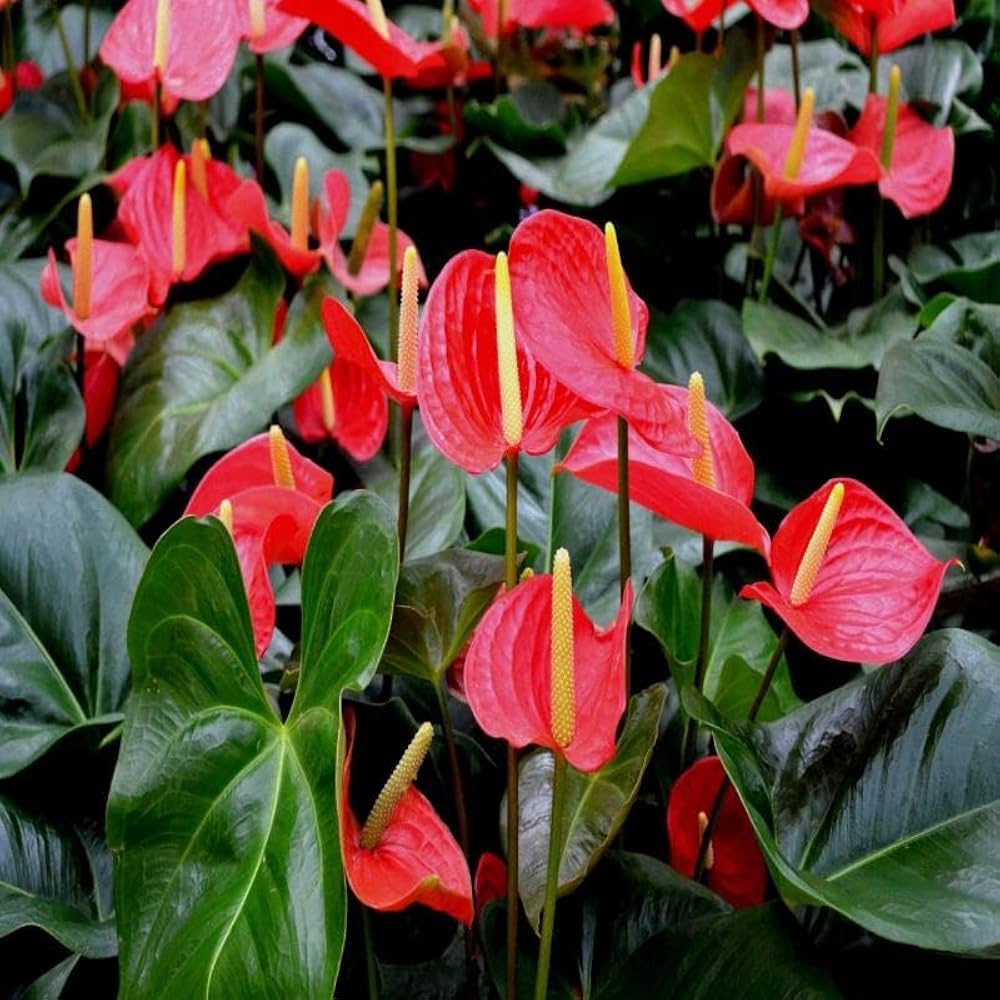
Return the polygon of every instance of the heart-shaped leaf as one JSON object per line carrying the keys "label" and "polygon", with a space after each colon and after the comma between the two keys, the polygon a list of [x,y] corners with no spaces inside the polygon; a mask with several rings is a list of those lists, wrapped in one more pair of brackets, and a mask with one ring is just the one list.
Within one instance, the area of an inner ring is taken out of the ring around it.
{"label": "heart-shaped leaf", "polygon": [[360,685],[373,674],[388,631],[397,571],[393,517],[387,507],[369,494],[349,494],[324,509],[314,527],[303,571],[303,639],[300,677],[291,713],[283,724],[266,697],[257,664],[244,587],[232,541],[219,520],[182,519],[159,540],[138,589],[129,628],[135,688],[129,707],[108,809],[108,838],[118,857],[115,885],[121,947],[121,997],[251,996],[262,988],[284,996],[331,996],[345,938],[346,892],[339,845],[337,752],[340,729],[339,699],[344,685]]}
{"label": "heart-shaped leaf", "polygon": [[763,725],[727,722],[703,699],[687,698],[714,733],[717,750],[746,808],[780,890],[790,901],[826,905],[882,937],[925,948],[958,953],[996,954],[1000,949],[1000,862],[995,848],[1000,834],[1000,772],[995,765],[1000,748],[1000,650],[981,637],[958,629],[927,635],[905,659],[808,704],[777,722]]}
{"label": "heart-shaped leaf", "polygon": [[228,293],[216,299],[177,305],[136,346],[123,373],[109,448],[108,475],[111,499],[135,525],[152,516],[195,461],[204,455],[234,447],[265,425],[271,414],[314,382],[330,357],[319,314],[320,305],[328,290],[325,279],[314,275],[292,303],[282,340],[272,347],[276,307],[284,285],[284,278],[271,254],[259,245],[241,281]]}
{"label": "heart-shaped leaf", "polygon": [[[567,768],[558,893],[563,896],[579,885],[596,864],[621,827],[635,798],[655,745],[660,719],[667,696],[666,686],[659,683],[632,697],[614,758],[598,771],[586,774]],[[544,902],[551,815],[553,756],[549,751],[539,750],[524,757],[519,766],[519,891],[526,914],[537,932]]]}
{"label": "heart-shaped leaf", "polygon": [[148,551],[122,516],[91,488],[68,475],[31,473],[0,480],[0,778],[18,773],[73,730],[117,721],[127,694],[129,675],[124,636],[130,603]]}

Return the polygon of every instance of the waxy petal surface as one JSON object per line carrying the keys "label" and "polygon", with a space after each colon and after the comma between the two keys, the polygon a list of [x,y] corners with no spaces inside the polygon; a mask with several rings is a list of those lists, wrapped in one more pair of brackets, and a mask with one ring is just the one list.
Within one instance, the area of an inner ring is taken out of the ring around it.
{"label": "waxy petal surface", "polygon": [[[519,27],[530,28],[571,28],[581,31],[586,31],[604,24],[610,24],[614,19],[614,10],[606,0],[507,0],[503,29],[504,36],[510,34]],[[481,15],[484,34],[491,39],[497,37],[499,20],[499,0],[470,0],[471,8]]]}
{"label": "waxy petal surface", "polygon": [[278,9],[278,0],[264,0],[264,31],[258,36],[254,36],[250,13],[250,5],[248,0],[232,0],[236,5],[236,13],[241,37],[246,40],[251,50],[258,55],[288,47],[294,43],[310,23],[306,18],[292,16]]}
{"label": "waxy petal surface", "polygon": [[[734,788],[730,785],[726,791],[711,836],[713,863],[706,877],[707,886],[736,908],[755,906],[764,900],[768,871],[748,816]],[[670,863],[675,870],[689,878],[694,878],[702,838],[698,817],[700,813],[711,816],[716,798],[726,778],[720,758],[713,756],[701,759],[681,774],[671,789],[667,812],[667,828],[670,847]]]}
{"label": "waxy petal surface", "polygon": [[575,738],[565,747],[559,747],[552,734],[551,721],[552,666],[551,659],[552,576],[539,574],[499,597],[480,620],[465,659],[464,678],[466,697],[478,724],[488,734],[505,740],[518,749],[533,743],[563,755],[571,765],[582,772],[594,772],[615,756],[616,729],[625,707],[625,646],[632,607],[631,582],[626,586],[617,620],[606,630],[597,629],[574,596],[573,609],[575,699]]}
{"label": "waxy petal surface", "polygon": [[785,30],[793,30],[799,28],[807,19],[809,12],[809,0],[748,0],[749,6],[766,22],[778,28]]}
{"label": "waxy petal surface", "polygon": [[689,28],[696,33],[701,33],[718,22],[720,13],[724,8],[728,10],[734,4],[735,0],[705,0],[662,0],[663,6],[668,12],[682,19]]}
{"label": "waxy petal surface", "polygon": [[[938,128],[927,122],[906,104],[899,104],[891,165],[879,180],[879,190],[884,197],[894,202],[907,219],[934,212],[944,203],[951,186],[954,163],[954,135],[950,127]],[[863,111],[849,138],[857,145],[870,149],[876,156],[881,157],[887,102],[886,96],[869,94]]]}
{"label": "waxy petal surface", "polygon": [[887,0],[879,4],[852,2],[845,0],[826,0],[816,5],[819,12],[860,52],[867,58],[872,49],[872,23],[874,15],[877,27],[878,53],[883,54],[892,52],[921,35],[944,29],[954,24],[956,19],[953,0]]}
{"label": "waxy petal surface", "polygon": [[[868,486],[851,479],[831,480],[795,508],[784,519],[772,541],[770,563],[773,583],[761,582],[743,587],[741,597],[756,599],[771,608],[807,646],[825,656],[850,662],[885,663],[901,658],[921,636],[933,612],[944,576],[951,563],[937,560],[916,538],[905,524]],[[830,492],[838,481],[844,484],[844,496],[827,549],[808,600],[794,607],[790,600],[794,577]]]}

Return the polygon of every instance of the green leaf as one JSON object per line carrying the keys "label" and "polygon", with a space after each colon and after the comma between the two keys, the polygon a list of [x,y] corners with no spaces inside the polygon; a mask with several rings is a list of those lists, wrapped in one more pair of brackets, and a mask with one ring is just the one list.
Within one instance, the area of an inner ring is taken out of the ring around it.
{"label": "green leaf", "polygon": [[[1000,372],[1000,305],[976,303],[964,298],[947,297],[948,301],[942,303],[943,295],[939,295],[922,311],[921,318],[928,317],[929,327],[922,336],[951,343],[969,350],[995,372]],[[934,302],[942,306],[938,309],[930,308]]]}
{"label": "green leaf", "polygon": [[433,556],[408,562],[401,571],[392,626],[382,665],[386,672],[415,675],[437,685],[441,675],[458,657],[478,622],[497,593],[504,579],[504,561],[503,557],[460,549],[453,549]]}
{"label": "green leaf", "polygon": [[654,313],[647,336],[647,345],[643,368],[658,381],[686,385],[692,372],[699,371],[703,376],[708,397],[731,419],[736,419],[756,408],[762,399],[763,375],[759,364],[743,334],[740,314],[725,302],[711,300],[682,300],[668,315]]}
{"label": "green leaf", "polygon": [[[23,7],[23,55],[37,63],[47,78],[66,69],[66,56],[56,28],[53,7],[48,4],[31,4]],[[57,7],[74,64],[79,67],[84,65],[88,60],[84,58],[84,7],[79,4],[68,4]],[[90,26],[90,60],[94,57],[113,18],[112,11],[92,4],[89,8]]]}
{"label": "green leaf", "polygon": [[889,419],[911,412],[940,427],[1000,440],[1000,376],[970,350],[925,334],[915,340],[897,344],[887,354],[880,374],[876,395],[877,434],[880,440]]}
{"label": "green leaf", "polygon": [[[481,931],[487,967],[497,996],[506,997],[506,905],[504,901],[495,901],[486,906],[480,917]],[[529,936],[521,933],[518,939],[517,983],[515,997],[528,997],[533,995],[537,976],[538,954]],[[550,970],[547,1000],[577,1000],[579,995],[557,966]]]}
{"label": "green leaf", "polygon": [[657,934],[636,951],[608,985],[597,994],[598,1000],[631,1000],[636,997],[684,996],[685,1000],[714,1000],[725,997],[757,997],[778,1000],[840,998],[842,994],[829,974],[810,959],[793,918],[775,903],[699,920]]}
{"label": "green leaf", "polygon": [[108,807],[108,838],[117,856],[115,888],[121,947],[121,997],[226,997],[255,995],[263,984],[280,996],[331,996],[346,933],[346,892],[340,851],[338,815],[340,696],[344,685],[361,685],[374,671],[388,631],[397,570],[391,511],[369,494],[355,492],[325,507],[314,527],[303,571],[303,634],[300,678],[290,715],[284,724],[276,717],[261,683],[242,578],[230,536],[217,519],[182,519],[159,540],[140,583],[128,629],[135,681]]}
{"label": "green leaf", "polygon": [[124,639],[129,606],[147,551],[125,520],[99,494],[75,478],[62,474],[29,473],[0,481],[0,778],[16,774],[75,729],[117,721],[127,693],[129,668]]}
{"label": "green leaf", "polygon": [[[614,759],[597,771],[586,775],[567,766],[558,888],[559,895],[568,894],[581,883],[607,849],[621,827],[635,798],[656,742],[660,718],[667,696],[666,684],[656,684],[631,698]],[[553,756],[548,750],[539,750],[524,757],[519,764],[519,892],[528,918],[537,933],[544,900],[551,815]]]}
{"label": "green leaf", "polygon": [[102,168],[111,120],[118,103],[119,93],[117,81],[112,73],[106,72],[100,78],[90,107],[91,121],[81,122],[65,75],[50,78],[39,90],[19,92],[11,111],[0,120],[0,158],[9,162],[16,170],[22,194],[26,194],[37,176],[80,178],[94,175]]}
{"label": "green leaf", "polygon": [[745,46],[739,44],[739,35],[733,34],[722,61],[703,53],[690,53],[680,58],[668,74],[653,86],[646,121],[631,143],[613,178],[613,185],[618,187],[671,177],[714,164],[723,136],[741,109],[743,92],[753,72],[753,63]]}
{"label": "green leaf", "polygon": [[501,95],[489,105],[472,99],[466,104],[463,112],[465,121],[481,133],[495,140],[503,146],[527,154],[561,153],[565,151],[567,136],[562,124],[566,118],[566,110],[559,90],[549,82],[534,80],[522,85],[509,94]]}
{"label": "green leaf", "polygon": [[[869,76],[867,65],[858,55],[831,38],[798,43],[799,77],[801,88],[812,87],[815,93],[816,107],[843,111],[849,106],[859,109],[863,107],[868,92]],[[765,68],[766,88],[782,88],[789,93],[793,93],[795,85],[790,45],[773,45],[768,53]],[[823,0],[813,0],[818,10]],[[886,90],[884,83],[879,92],[884,94]]]}
{"label": "green leaf", "polygon": [[94,885],[91,863],[92,844],[78,831],[66,830],[28,815],[7,799],[0,796],[0,938],[25,927],[37,926],[72,951],[95,959],[114,956],[117,947],[114,920],[100,909],[100,888]]}
{"label": "green leaf", "polygon": [[109,447],[108,474],[110,498],[135,525],[152,516],[198,458],[236,446],[264,426],[275,411],[314,382],[329,359],[329,348],[318,311],[328,288],[320,275],[308,279],[292,304],[282,340],[272,347],[275,309],[284,286],[283,276],[272,256],[259,249],[234,290],[216,299],[177,305],[138,342],[123,373]]}
{"label": "green leaf", "polygon": [[73,954],[56,965],[33,982],[20,995],[20,1000],[57,1000],[62,994],[64,988],[81,957],[79,954]]}
{"label": "green leaf", "polygon": [[1000,232],[986,232],[965,235],[941,247],[921,245],[910,254],[907,263],[914,279],[922,285],[942,284],[975,301],[1000,303]]}
{"label": "green leaf", "polygon": [[1000,650],[979,636],[956,629],[926,636],[907,657],[811,703],[769,726],[726,722],[702,700],[700,715],[713,731],[718,752],[747,810],[778,886],[788,901],[827,905],[873,933],[895,941],[946,952],[996,955],[1000,950],[1000,862],[995,848],[1000,832],[1000,773],[996,766],[1000,735],[996,722],[1000,709]]}
{"label": "green leaf", "polygon": [[[759,604],[738,598],[720,575],[713,580],[712,613],[703,691],[712,702],[722,699],[731,717],[742,718],[746,716],[760,680],[778,641]],[[636,605],[634,621],[657,638],[665,654],[678,690],[693,683],[700,633],[701,607],[701,578],[691,567],[669,553],[660,569],[650,578]],[[793,690],[786,662],[783,658],[761,711],[762,718],[775,718],[800,704]]]}
{"label": "green leaf", "polygon": [[924,42],[895,51],[891,60],[885,60],[879,68],[879,93],[887,93],[891,64],[899,64],[903,83],[903,96],[909,105],[919,108],[934,125],[941,127],[949,124],[949,119],[959,96],[974,97],[982,89],[983,71],[981,61],[966,43],[957,39],[929,39]]}

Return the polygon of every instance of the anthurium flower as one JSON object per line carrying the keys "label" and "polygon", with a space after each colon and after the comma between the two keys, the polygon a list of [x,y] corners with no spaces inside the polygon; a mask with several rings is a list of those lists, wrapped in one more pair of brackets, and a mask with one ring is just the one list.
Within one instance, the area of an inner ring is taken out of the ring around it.
{"label": "anthurium flower", "polygon": [[[717,22],[723,9],[727,10],[736,4],[737,0],[683,0],[662,0],[663,6],[668,12],[682,19],[694,33],[700,34]],[[808,0],[748,0],[748,5],[765,21],[781,29],[790,30],[800,27],[808,17],[809,9]]]}
{"label": "anthurium flower", "polygon": [[246,41],[253,53],[262,54],[288,47],[296,41],[308,25],[308,19],[292,16],[278,9],[278,0],[234,0],[236,7],[236,14],[241,38]]}
{"label": "anthurium flower", "polygon": [[[537,29],[544,28],[556,29],[569,28],[584,32],[614,21],[614,10],[606,0],[506,0],[503,30],[505,37],[519,28]],[[484,32],[488,38],[498,37],[500,0],[470,0],[471,9],[480,15]]]}
{"label": "anthurium flower", "polygon": [[99,55],[121,80],[129,84],[139,84],[158,79],[164,90],[175,97],[195,101],[206,100],[220,90],[232,69],[240,39],[240,26],[234,0],[128,0],[115,17],[102,42]]}
{"label": "anthurium flower", "polygon": [[[84,439],[90,449],[94,447],[109,424],[113,413],[121,367],[112,355],[103,349],[92,349],[84,351],[84,385],[83,398],[85,410],[85,422]],[[79,447],[66,465],[66,472],[73,472],[78,468],[82,457]]]}
{"label": "anthurium flower", "polygon": [[[770,543],[766,532],[749,509],[754,487],[754,466],[735,429],[715,406],[705,399],[701,375],[695,375],[688,389],[674,386],[660,386],[660,391],[671,396],[688,416],[688,426],[702,448],[700,456],[679,455],[656,447],[632,430],[629,436],[629,498],[664,518],[716,540],[735,540],[756,549],[766,556]],[[611,492],[617,492],[617,420],[607,413],[589,419],[558,469]]]}
{"label": "anthurium flower", "polygon": [[491,852],[484,852],[480,857],[474,877],[474,891],[477,913],[481,913],[484,908],[492,901],[505,898],[506,892],[507,868],[505,861],[497,855]]}
{"label": "anthurium flower", "polygon": [[902,520],[869,488],[852,479],[831,480],[797,506],[784,519],[772,541],[769,561],[773,583],[761,582],[743,587],[741,597],[756,599],[773,610],[805,644],[821,654],[835,659],[885,664],[904,655],[921,636],[934,609],[944,575],[953,561],[940,562],[916,539]]}
{"label": "anthurium flower", "polygon": [[597,629],[573,594],[568,553],[563,548],[555,554],[552,575],[534,575],[497,599],[481,619],[466,655],[464,671],[466,698],[479,725],[488,735],[504,739],[517,749],[534,743],[562,755],[576,769],[589,773],[605,765],[615,754],[617,726],[625,707],[625,651],[632,606],[632,584],[627,582],[617,618],[607,629]]}
{"label": "anthurium flower", "polygon": [[[181,156],[172,145],[166,144],[149,157],[132,160],[109,180],[112,189],[122,193],[118,217],[130,240],[142,250],[151,271],[151,300],[156,305],[162,304],[173,282],[194,280],[212,263],[248,251],[249,243],[246,225],[230,215],[226,208],[229,199],[242,181],[226,164],[200,154]],[[183,164],[183,171],[178,172],[178,164]]]}
{"label": "anthurium flower", "polygon": [[956,18],[953,0],[853,0],[814,0],[814,5],[819,13],[857,49],[867,57],[872,52],[873,32],[877,42],[877,50],[880,55],[892,52],[919,36],[949,27],[955,23]]}
{"label": "anthurium flower", "polygon": [[12,104],[17,92],[39,89],[44,82],[44,76],[39,66],[31,60],[24,60],[17,64],[13,75],[6,73],[0,68],[0,115],[5,114]]}
{"label": "anthurium flower", "polygon": [[[889,146],[889,165],[884,167],[877,184],[883,197],[894,202],[907,219],[934,212],[944,203],[951,186],[954,162],[954,137],[951,127],[938,128],[927,122],[908,105],[900,103],[896,110],[894,137]],[[849,137],[857,146],[871,150],[875,156],[881,157],[885,144],[888,97],[869,93],[862,113]]]}
{"label": "anthurium flower", "polygon": [[645,67],[642,58],[642,44],[638,41],[634,43],[630,75],[635,86],[640,89],[649,82],[657,80],[668,72],[674,65],[680,57],[680,52],[677,46],[672,46],[666,64],[662,60],[662,42],[659,33],[654,33],[651,37]]}
{"label": "anthurium flower", "polygon": [[[704,854],[704,868],[708,887],[736,908],[750,907],[762,902],[765,894],[767,874],[766,865],[746,812],[734,788],[729,784],[723,796]],[[718,794],[728,780],[719,757],[712,756],[701,759],[681,774],[671,789],[667,811],[667,825],[671,867],[690,879],[694,877],[703,841]]]}
{"label": "anthurium flower", "polygon": [[420,325],[417,386],[423,423],[433,444],[452,462],[474,475],[496,467],[509,451],[542,454],[552,448],[563,428],[588,412],[573,393],[562,386],[537,363],[521,341],[523,329],[511,313],[511,283],[505,255],[493,256],[470,249],[451,259],[434,282],[427,297]]}
{"label": "anthurium flower", "polygon": [[397,912],[417,903],[442,912],[469,926],[473,919],[472,889],[467,862],[456,840],[428,800],[412,784],[430,746],[434,730],[429,723],[422,724],[376,800],[364,825],[360,824],[351,807],[349,797],[354,735],[354,713],[345,713],[346,746],[340,815],[342,848],[347,881],[360,902],[377,911]]}
{"label": "anthurium flower", "polygon": [[[364,218],[359,223],[355,240],[364,239],[364,251],[356,271],[352,271],[349,257],[343,251],[339,243],[340,235],[347,221],[351,202],[350,185],[345,175],[339,171],[331,170],[324,175],[324,201],[317,205],[316,231],[324,258],[330,271],[345,288],[353,294],[366,297],[380,293],[388,286],[390,274],[389,243],[389,227],[372,215],[366,226]],[[398,230],[396,269],[401,272],[407,248],[414,246],[412,239],[402,230]],[[421,286],[426,286],[427,279],[418,255],[418,273]]]}
{"label": "anthurium flower", "polygon": [[73,274],[73,292],[70,302],[64,294],[54,251],[50,247],[47,262],[40,276],[40,289],[43,300],[64,312],[71,325],[93,345],[109,341],[125,332],[149,313],[150,272],[144,256],[134,246],[93,238],[91,197],[86,194],[81,197],[78,210],[78,235],[65,243]]}
{"label": "anthurium flower", "polygon": [[279,428],[273,426],[269,433],[257,435],[220,458],[207,472],[192,495],[185,510],[185,515],[202,516],[218,513],[226,521],[233,538],[247,593],[258,657],[267,648],[274,630],[275,602],[267,571],[272,564],[299,564],[303,561],[312,527],[323,506],[333,494],[333,479],[327,472],[302,456],[286,442]]}
{"label": "anthurium flower", "polygon": [[631,289],[621,264],[616,235],[610,223],[604,233],[590,222],[553,210],[542,210],[520,222],[510,243],[510,267],[514,290],[514,313],[518,332],[531,356],[569,390],[596,408],[607,409],[619,415],[652,440],[683,452],[691,445],[679,408],[650,378],[635,368],[644,351],[648,312],[645,304]]}
{"label": "anthurium flower", "polygon": [[470,44],[468,34],[457,18],[453,18],[451,25],[438,42],[432,44],[418,62],[415,75],[407,80],[407,85],[414,89],[437,89],[450,86],[459,87],[493,75],[493,66],[485,60],[470,60],[469,55]]}

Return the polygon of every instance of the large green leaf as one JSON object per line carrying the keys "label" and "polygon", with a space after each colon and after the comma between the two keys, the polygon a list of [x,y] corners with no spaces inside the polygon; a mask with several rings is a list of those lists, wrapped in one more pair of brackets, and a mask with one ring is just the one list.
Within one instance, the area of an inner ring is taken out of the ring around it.
{"label": "large green leaf", "polygon": [[942,284],[976,301],[1000,303],[1000,232],[986,232],[969,234],[958,238],[942,247],[926,245],[918,246],[909,256],[907,264],[914,278],[923,285]]}
{"label": "large green leaf", "polygon": [[[728,717],[745,718],[762,675],[778,641],[759,604],[739,599],[720,575],[713,580],[712,614],[703,691]],[[701,606],[701,579],[692,567],[669,554],[660,569],[650,578],[636,605],[635,621],[658,639],[666,656],[678,690],[693,682],[700,634]],[[776,718],[800,704],[792,688],[787,665],[783,659],[760,711],[762,719]]]}
{"label": "large green leaf", "polygon": [[713,731],[718,752],[747,810],[780,890],[791,901],[827,905],[877,935],[925,948],[962,953],[1000,952],[1000,772],[995,764],[1000,748],[1000,649],[970,632],[947,630],[925,637],[906,658],[807,705],[779,721],[764,725],[726,722],[702,699],[698,712]]}
{"label": "large green leaf", "polygon": [[28,986],[20,996],[20,1000],[55,1000],[62,996],[62,992],[80,959],[80,954],[72,954],[39,977],[34,982]]}
{"label": "large green leaf", "polygon": [[683,997],[687,1000],[718,1000],[733,997],[779,1000],[820,1000],[842,996],[830,975],[811,957],[808,943],[802,939],[794,920],[776,902],[733,913],[697,920],[657,934],[640,947],[598,995],[598,1000],[631,1000],[638,997]]}
{"label": "large green leaf", "polygon": [[464,120],[480,132],[492,138],[505,147],[525,153],[563,153],[566,145],[566,132],[563,126],[567,116],[566,108],[559,90],[548,81],[530,81],[508,94],[503,94],[490,105],[473,100],[467,103],[464,109]]}
{"label": "large green leaf", "polygon": [[[37,63],[47,77],[65,70],[66,65],[66,55],[59,37],[52,6],[48,4],[30,4],[23,7],[24,19],[23,53]],[[79,67],[91,61],[98,50],[113,16],[112,11],[93,5],[88,5],[90,50],[85,59],[84,46],[84,30],[85,10],[81,4],[67,4],[58,6],[58,12],[74,64]]]}
{"label": "large green leaf", "polygon": [[346,894],[340,851],[337,800],[341,692],[346,685],[361,686],[374,671],[388,631],[397,568],[392,513],[371,494],[348,494],[323,510],[314,528],[303,572],[303,635],[300,678],[291,712],[284,725],[274,713],[261,684],[241,574],[230,537],[217,519],[182,519],[158,542],[139,587],[128,631],[136,687],[127,712],[121,752],[108,806],[108,838],[117,856],[115,889],[121,948],[121,998],[154,995],[165,998],[254,996],[266,983],[269,995],[330,997],[345,940]]}
{"label": "large green leaf", "polygon": [[92,958],[107,958],[117,953],[114,920],[105,907],[105,888],[95,883],[94,874],[101,866],[94,864],[94,852],[99,849],[87,835],[75,830],[69,830],[29,816],[8,799],[0,797],[0,938],[29,925],[40,928],[71,950]]}
{"label": "large green leaf", "polygon": [[[621,827],[635,798],[656,742],[660,719],[667,696],[666,686],[659,683],[632,697],[614,758],[598,771],[586,774],[567,768],[558,887],[559,895],[565,895],[579,885],[596,864]],[[539,750],[524,757],[519,764],[519,892],[528,918],[537,931],[544,901],[551,815],[553,756],[548,750]]]}
{"label": "large green leaf", "polygon": [[272,347],[275,310],[285,282],[273,256],[258,247],[257,253],[234,289],[220,298],[175,306],[136,346],[124,371],[109,447],[108,474],[111,499],[135,525],[152,516],[195,461],[208,454],[234,447],[266,424],[271,414],[307,387],[329,361],[329,348],[318,312],[328,288],[324,278],[309,278],[291,306],[283,339]]}
{"label": "large green leaf", "polygon": [[0,778],[19,772],[73,730],[118,720],[128,689],[129,666],[125,648],[125,630],[130,602],[147,553],[144,546],[121,515],[90,487],[67,475],[30,473],[0,480]]}
{"label": "large green leaf", "polygon": [[625,186],[669,177],[714,164],[723,136],[741,109],[744,89],[753,71],[753,63],[738,35],[731,35],[722,60],[696,51],[681,57],[672,68],[653,88],[646,121],[631,143],[613,178],[614,186]]}
{"label": "large green leaf", "polygon": [[476,625],[497,593],[504,579],[504,559],[499,556],[462,549],[454,549],[426,558],[408,562],[401,571],[392,626],[383,661],[383,670],[394,673],[412,674],[437,684],[441,675],[460,654]]}
{"label": "large green leaf", "polygon": [[[798,43],[799,81],[802,88],[808,86],[814,89],[817,107],[844,110],[849,106],[859,109],[863,107],[868,90],[869,76],[867,65],[859,55],[830,38]],[[790,45],[773,45],[768,53],[765,68],[766,88],[781,88],[791,94],[794,89],[794,76]],[[812,0],[816,7],[836,0]],[[879,92],[886,92],[884,84]]]}

